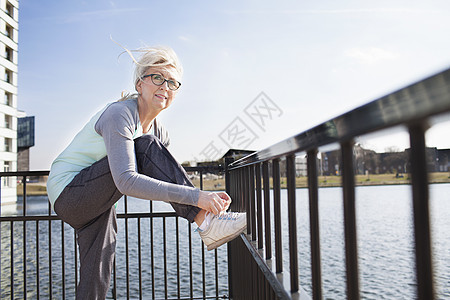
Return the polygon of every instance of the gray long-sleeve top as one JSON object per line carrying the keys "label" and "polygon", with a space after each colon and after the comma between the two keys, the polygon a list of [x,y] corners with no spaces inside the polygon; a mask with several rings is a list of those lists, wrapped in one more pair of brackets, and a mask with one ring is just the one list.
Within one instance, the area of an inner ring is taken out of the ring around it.
{"label": "gray long-sleeve top", "polygon": [[[117,188],[122,194],[143,199],[180,203],[196,206],[198,202],[199,190],[195,188],[169,183],[155,179],[137,172],[136,159],[133,140],[143,135],[142,128],[139,118],[137,98],[126,100],[109,104],[95,115],[75,137],[69,145],[53,162],[47,184],[47,188],[50,202],[53,204],[64,189],[82,169],[89,166],[107,155],[113,179]],[[159,122],[157,126],[153,126],[151,132],[161,140],[163,144],[168,145],[169,141],[168,135]]]}

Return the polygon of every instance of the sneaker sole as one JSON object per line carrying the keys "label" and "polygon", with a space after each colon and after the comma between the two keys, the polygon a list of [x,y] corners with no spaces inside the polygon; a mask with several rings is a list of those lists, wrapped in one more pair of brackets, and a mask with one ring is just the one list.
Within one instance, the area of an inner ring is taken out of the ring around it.
{"label": "sneaker sole", "polygon": [[245,230],[247,226],[245,225],[242,229],[233,234],[222,239],[214,242],[211,244],[207,246],[207,250],[209,251],[213,250],[226,243],[234,239],[238,236]]}

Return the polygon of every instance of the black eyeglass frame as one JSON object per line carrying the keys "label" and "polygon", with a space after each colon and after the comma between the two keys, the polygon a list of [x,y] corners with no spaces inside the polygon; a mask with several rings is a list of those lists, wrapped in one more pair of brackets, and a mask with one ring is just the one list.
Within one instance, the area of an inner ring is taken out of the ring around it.
{"label": "black eyeglass frame", "polygon": [[[150,77],[153,84],[158,85],[156,86],[160,86],[163,85],[166,81],[168,84],[168,88],[173,91],[178,90],[181,85],[182,84],[178,81],[174,80],[169,80],[165,78],[160,74],[148,74],[143,76],[142,75],[142,79],[144,79],[148,77]],[[160,84],[155,83],[153,79],[153,75],[154,76],[157,75],[163,78],[164,79],[162,83]],[[178,83],[178,86],[174,89],[171,88],[170,82],[177,83]]]}

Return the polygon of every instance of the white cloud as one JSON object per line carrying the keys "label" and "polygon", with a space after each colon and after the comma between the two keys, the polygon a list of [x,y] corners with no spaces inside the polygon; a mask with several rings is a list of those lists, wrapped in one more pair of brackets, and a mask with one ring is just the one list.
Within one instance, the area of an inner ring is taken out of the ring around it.
{"label": "white cloud", "polygon": [[349,57],[358,61],[363,64],[376,64],[380,62],[388,60],[392,60],[398,57],[396,53],[383,49],[375,47],[370,47],[368,48],[352,48],[345,51],[345,56]]}
{"label": "white cloud", "polygon": [[187,42],[191,40],[187,37],[185,36],[178,36],[178,38],[179,40]]}

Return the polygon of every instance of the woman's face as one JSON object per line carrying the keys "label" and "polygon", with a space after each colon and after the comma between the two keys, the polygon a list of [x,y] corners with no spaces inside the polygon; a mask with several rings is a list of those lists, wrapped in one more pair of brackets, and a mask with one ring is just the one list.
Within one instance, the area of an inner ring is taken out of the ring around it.
{"label": "woman's face", "polygon": [[[145,105],[158,111],[162,111],[170,106],[178,90],[172,91],[174,90],[169,89],[167,81],[159,86],[153,83],[151,77],[149,76],[138,81],[136,85],[136,89],[139,94]],[[146,75],[151,74],[157,74],[161,75],[164,79],[169,80],[179,80],[177,72],[175,68],[171,67],[152,67],[147,70]]]}

